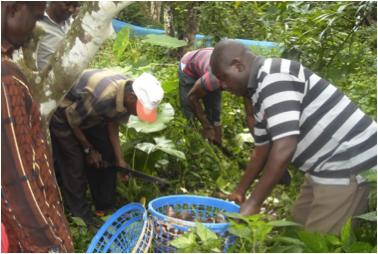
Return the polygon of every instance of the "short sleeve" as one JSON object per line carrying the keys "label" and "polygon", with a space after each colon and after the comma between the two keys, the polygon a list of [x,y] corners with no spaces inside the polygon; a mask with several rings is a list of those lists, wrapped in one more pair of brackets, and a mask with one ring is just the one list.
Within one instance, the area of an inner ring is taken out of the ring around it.
{"label": "short sleeve", "polygon": [[207,92],[211,92],[216,90],[220,88],[221,87],[221,83],[210,71],[206,73],[201,77],[201,82],[204,88]]}
{"label": "short sleeve", "polygon": [[259,94],[262,106],[263,118],[266,119],[266,125],[272,141],[289,136],[300,134],[299,124],[301,108],[301,103],[303,96],[301,89],[304,85],[303,83],[298,81],[290,75],[277,74],[273,75],[272,74],[265,77],[260,94]]}

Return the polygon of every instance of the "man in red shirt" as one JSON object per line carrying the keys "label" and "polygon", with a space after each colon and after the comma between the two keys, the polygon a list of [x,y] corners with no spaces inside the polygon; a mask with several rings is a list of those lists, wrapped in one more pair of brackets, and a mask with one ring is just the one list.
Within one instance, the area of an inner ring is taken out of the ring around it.
{"label": "man in red shirt", "polygon": [[[222,91],[220,83],[211,72],[210,67],[210,59],[214,48],[206,48],[189,52],[181,60],[178,72],[179,79],[180,99],[185,116],[189,121],[193,121],[194,116],[198,119],[203,127],[202,135],[207,139],[215,139],[220,145],[222,142],[222,129],[220,115],[221,115],[222,97]],[[200,102],[201,98],[205,108],[205,113]]]}

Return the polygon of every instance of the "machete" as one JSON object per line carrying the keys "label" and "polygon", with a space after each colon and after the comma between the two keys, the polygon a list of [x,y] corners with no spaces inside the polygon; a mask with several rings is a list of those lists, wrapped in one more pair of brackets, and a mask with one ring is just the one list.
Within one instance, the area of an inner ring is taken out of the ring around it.
{"label": "machete", "polygon": [[117,172],[119,172],[128,175],[129,177],[133,177],[144,181],[153,183],[158,184],[166,184],[167,182],[159,178],[154,177],[134,170],[130,168],[126,168],[118,166],[114,164],[109,163],[105,161],[100,161],[99,163],[102,168],[114,170]]}

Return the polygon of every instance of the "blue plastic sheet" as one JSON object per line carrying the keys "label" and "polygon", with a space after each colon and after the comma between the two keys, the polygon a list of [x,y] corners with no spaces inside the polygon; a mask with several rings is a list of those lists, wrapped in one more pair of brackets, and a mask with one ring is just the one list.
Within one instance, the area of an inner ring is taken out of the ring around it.
{"label": "blue plastic sheet", "polygon": [[[133,28],[132,33],[132,35],[137,36],[145,36],[149,34],[153,34],[160,35],[165,33],[165,31],[163,30],[145,28],[137,26],[114,19],[113,19],[112,23],[115,31],[117,33],[123,28],[128,25],[132,27]],[[235,39],[247,46],[254,46],[263,48],[267,50],[269,50],[273,48],[280,48],[280,44],[272,42],[260,41],[249,40],[243,39]],[[198,42],[206,37],[203,35],[196,35],[196,42]],[[203,46],[210,46],[205,44],[204,44]],[[212,42],[208,42],[209,44]]]}

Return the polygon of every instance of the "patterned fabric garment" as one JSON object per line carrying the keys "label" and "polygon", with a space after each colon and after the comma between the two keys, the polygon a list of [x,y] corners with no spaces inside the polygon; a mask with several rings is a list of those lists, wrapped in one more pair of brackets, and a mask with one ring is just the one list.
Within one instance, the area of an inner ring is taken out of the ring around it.
{"label": "patterned fabric garment", "polygon": [[377,126],[375,121],[359,109],[353,102],[334,86],[297,62],[285,59],[271,58],[264,60],[258,56],[252,65],[249,85],[255,120],[255,141],[257,146],[268,143],[270,139],[274,141],[286,137],[294,135],[298,137],[298,143],[292,162],[299,169],[310,174],[313,181],[320,184],[343,185],[349,185],[350,174],[356,175],[358,183],[365,180],[359,175],[363,170],[376,169],[377,161]]}
{"label": "patterned fabric garment", "polygon": [[[78,81],[68,93],[60,105],[54,113],[50,122],[50,126],[55,135],[61,137],[66,137],[72,133],[70,127],[74,129],[80,126],[83,130],[105,122],[117,122],[121,124],[127,123],[130,115],[127,111],[123,104],[124,100],[124,93],[126,85],[129,81],[134,81],[134,79],[129,79],[127,76],[107,70],[95,69],[89,69],[84,71]],[[67,121],[64,115],[65,110],[67,114]]]}
{"label": "patterned fabric garment", "polygon": [[208,92],[214,91],[221,88],[221,84],[219,80],[212,74],[210,67],[210,61],[213,50],[213,48],[205,48],[198,50],[192,51],[185,54],[181,61],[180,66],[183,72],[189,75],[198,79],[201,78],[201,82],[204,89]]}
{"label": "patterned fabric garment", "polygon": [[53,165],[50,153],[41,125],[40,112],[38,104],[34,99],[26,78],[21,71],[13,62],[11,56],[13,52],[13,46],[2,43],[1,48],[1,79],[2,83],[1,90],[1,128],[1,221],[4,225],[9,239],[9,252],[47,252],[58,249],[62,252],[72,252],[74,248],[70,231],[64,212],[60,194],[53,170]]}

